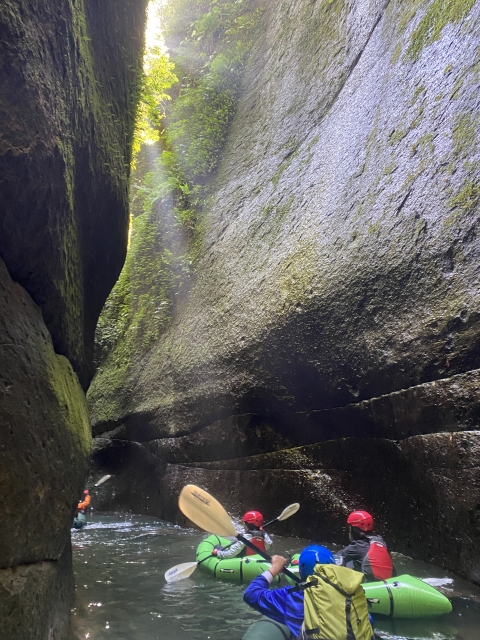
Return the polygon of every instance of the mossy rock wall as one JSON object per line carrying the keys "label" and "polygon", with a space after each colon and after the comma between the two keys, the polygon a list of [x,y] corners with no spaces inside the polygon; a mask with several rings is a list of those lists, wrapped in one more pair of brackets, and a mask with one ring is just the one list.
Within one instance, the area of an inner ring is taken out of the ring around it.
{"label": "mossy rock wall", "polygon": [[2,365],[0,372],[0,422],[2,433],[0,475],[2,518],[0,533],[0,633],[1,638],[43,640],[48,637],[63,639],[68,637],[69,619],[74,587],[71,560],[70,530],[76,505],[84,487],[91,442],[90,422],[85,397],[77,378],[66,358],[55,353],[50,335],[44,324],[41,311],[22,287],[11,280],[4,264],[0,259],[0,357]]}
{"label": "mossy rock wall", "polygon": [[[475,475],[479,412],[477,379],[480,366],[479,191],[478,85],[480,66],[480,3],[472,0],[443,3],[436,0],[387,1],[299,0],[295,3],[265,2],[264,29],[250,60],[238,108],[197,236],[198,260],[187,295],[179,297],[170,323],[153,346],[132,352],[129,363],[120,365],[121,346],[112,350],[95,377],[90,393],[95,434],[115,440],[142,442],[147,460],[157,460],[157,513],[177,518],[172,495],[184,479],[197,480],[225,500],[238,485],[248,498],[241,507],[263,504],[264,479],[273,474],[279,508],[295,476],[303,487],[294,499],[301,502],[310,493],[317,496],[316,508],[331,524],[318,523],[317,531],[339,532],[348,509],[361,506],[371,509],[398,549],[428,557],[478,582],[478,554],[480,489]],[[314,450],[319,475],[315,477],[300,468],[271,471],[270,458],[262,458],[262,471],[239,467],[230,460],[287,450],[329,441],[328,455]],[[466,526],[474,555],[459,552],[454,533]],[[408,514],[408,533],[388,506],[399,502]],[[348,470],[338,471],[345,438],[352,438]],[[444,442],[462,442],[464,432],[466,447],[452,448],[449,463],[439,455]],[[315,489],[331,464],[336,480],[320,492]],[[467,476],[472,487],[468,502],[460,498]]]}
{"label": "mossy rock wall", "polygon": [[92,376],[94,333],[98,315],[122,267],[126,251],[128,227],[128,184],[135,111],[141,72],[146,0],[47,0],[40,2],[5,0],[0,3],[0,345],[0,501],[2,520],[0,535],[0,637],[12,640],[66,640],[69,636],[69,620],[74,591],[70,533],[75,507],[84,487],[90,453],[91,432],[84,392]]}
{"label": "mossy rock wall", "polygon": [[51,0],[40,3],[7,0],[0,6],[0,33],[2,52],[0,72],[2,134],[0,138],[0,163],[2,208],[0,214],[0,253],[14,279],[22,284],[41,308],[56,350],[71,361],[85,388],[92,374],[93,340],[96,322],[104,303],[122,268],[126,250],[128,225],[128,177],[141,58],[146,0],[106,0],[100,8],[92,1]]}

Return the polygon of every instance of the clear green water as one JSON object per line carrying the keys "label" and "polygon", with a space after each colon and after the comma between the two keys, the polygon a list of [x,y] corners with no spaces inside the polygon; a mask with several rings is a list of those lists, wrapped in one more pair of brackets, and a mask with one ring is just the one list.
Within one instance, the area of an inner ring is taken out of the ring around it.
{"label": "clear green water", "polygon": [[[242,602],[243,586],[219,582],[198,570],[188,579],[168,585],[164,581],[164,571],[176,564],[195,560],[195,550],[203,535],[197,531],[182,529],[145,516],[125,516],[97,515],[88,517],[89,524],[81,531],[72,531],[77,590],[74,623],[77,638],[83,640],[240,640],[247,627],[260,617]],[[454,612],[434,621],[399,621],[377,620],[377,628],[385,638],[412,638],[426,640],[480,640],[480,590],[437,567],[396,555],[394,559],[399,573],[410,573],[418,577],[450,578],[454,581],[441,589],[454,601]],[[274,536],[274,551],[294,553],[311,541]]]}

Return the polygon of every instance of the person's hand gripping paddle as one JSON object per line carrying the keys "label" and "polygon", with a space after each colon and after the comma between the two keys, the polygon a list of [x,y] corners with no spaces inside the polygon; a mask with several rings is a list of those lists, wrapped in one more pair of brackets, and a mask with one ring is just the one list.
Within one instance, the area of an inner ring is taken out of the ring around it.
{"label": "person's hand gripping paddle", "polygon": [[[221,504],[207,492],[194,485],[187,485],[182,490],[179,497],[179,507],[183,514],[199,527],[212,534],[225,537],[235,537],[253,550],[267,561],[271,563],[271,557],[257,548],[253,543],[237,532],[229,516]],[[168,570],[165,574],[165,580],[169,583],[188,578],[202,562],[211,556],[207,556],[204,560],[179,564]],[[294,503],[285,508],[278,517],[268,522],[265,526],[277,521],[285,520],[297,512],[300,507],[299,503]],[[297,583],[299,578],[284,567],[283,572]]]}

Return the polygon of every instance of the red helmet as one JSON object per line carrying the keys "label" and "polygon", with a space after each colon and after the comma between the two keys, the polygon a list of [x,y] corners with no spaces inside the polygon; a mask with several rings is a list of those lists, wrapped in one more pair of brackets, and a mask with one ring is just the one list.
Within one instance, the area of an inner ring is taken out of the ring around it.
{"label": "red helmet", "polygon": [[354,511],[348,516],[347,523],[351,525],[352,527],[356,527],[365,532],[373,530],[374,525],[374,521],[372,516],[368,512],[364,511]]}
{"label": "red helmet", "polygon": [[262,527],[264,521],[263,516],[260,512],[256,511],[250,511],[245,513],[242,519],[243,523],[252,524],[258,527]]}
{"label": "red helmet", "polygon": [[83,493],[85,494],[89,494],[89,490],[87,489],[85,489]]}

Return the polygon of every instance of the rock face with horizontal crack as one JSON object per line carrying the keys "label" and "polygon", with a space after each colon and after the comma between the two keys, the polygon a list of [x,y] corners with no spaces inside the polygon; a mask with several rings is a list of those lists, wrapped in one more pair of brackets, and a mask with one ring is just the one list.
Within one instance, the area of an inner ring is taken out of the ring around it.
{"label": "rock face with horizontal crack", "polygon": [[36,4],[25,0],[4,0],[0,6],[0,278],[0,503],[2,518],[0,530],[0,637],[10,640],[66,640],[70,637],[69,622],[74,592],[70,530],[75,508],[84,486],[91,446],[90,422],[84,392],[92,376],[93,335],[100,310],[121,269],[126,249],[128,218],[128,170],[142,52],[145,0],[110,0],[100,3],[47,0]]}
{"label": "rock face with horizontal crack", "polygon": [[478,457],[480,402],[479,166],[478,109],[480,2],[455,0],[444,11],[439,0],[299,1],[292,3],[267,2],[262,37],[252,53],[236,115],[202,221],[203,237],[188,294],[177,303],[171,322],[153,346],[136,349],[119,376],[121,344],[114,347],[96,375],[89,396],[97,442],[93,463],[119,473],[117,500],[132,507],[135,501],[111,452],[121,447],[130,460],[143,458],[145,473],[137,482],[153,484],[148,510],[164,517],[179,518],[174,499],[185,481],[202,484],[237,514],[253,506],[273,515],[290,501],[302,502],[302,509],[282,530],[308,531],[315,538],[339,543],[348,510],[361,507],[371,510],[392,548],[440,564],[480,585],[480,478]]}

